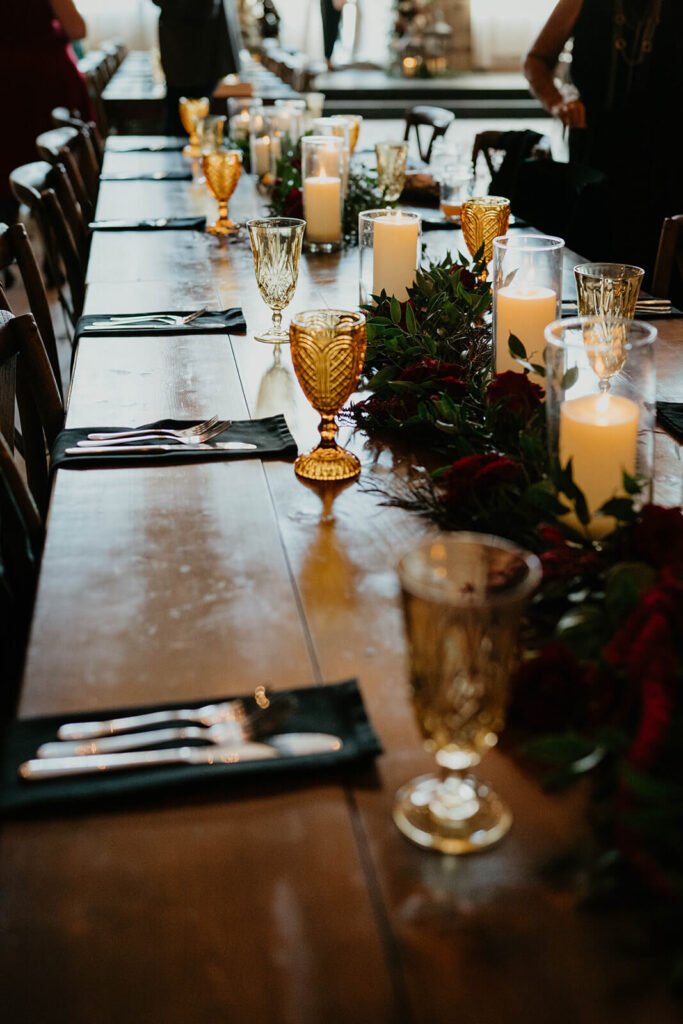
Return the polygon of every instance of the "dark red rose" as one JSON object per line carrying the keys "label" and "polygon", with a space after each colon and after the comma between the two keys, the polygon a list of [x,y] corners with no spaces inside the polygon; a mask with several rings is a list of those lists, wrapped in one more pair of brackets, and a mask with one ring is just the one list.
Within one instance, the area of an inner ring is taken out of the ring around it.
{"label": "dark red rose", "polygon": [[456,265],[451,270],[451,276],[453,276],[460,270],[460,282],[465,290],[471,292],[475,290],[478,282],[476,276],[466,268]]}
{"label": "dark red rose", "polygon": [[524,419],[528,420],[541,403],[544,393],[542,388],[530,380],[527,374],[509,371],[496,375],[487,388],[487,403],[491,406],[502,406],[506,412]]}
{"label": "dark red rose", "polygon": [[516,483],[521,475],[521,467],[511,459],[494,454],[478,454],[459,459],[453,463],[444,476],[446,487],[445,504],[450,508],[455,510],[469,496],[483,497],[492,489],[499,485]]}
{"label": "dark red rose", "polygon": [[628,761],[640,770],[646,770],[653,766],[669,732],[673,710],[673,701],[669,686],[657,678],[649,678],[644,681],[642,688],[642,709],[638,730],[627,753]]}
{"label": "dark red rose", "polygon": [[515,724],[532,730],[563,731],[580,725],[586,713],[587,695],[586,679],[582,667],[573,652],[560,642],[552,641],[544,646],[536,657],[523,661],[511,681],[511,695],[510,720]]}
{"label": "dark red rose", "polygon": [[397,380],[404,381],[419,383],[437,378],[440,364],[438,360],[430,357],[426,357],[402,371]]}
{"label": "dark red rose", "polygon": [[303,219],[303,208],[302,193],[300,189],[296,188],[292,188],[286,197],[283,203],[282,212],[282,216]]}
{"label": "dark red rose", "polygon": [[571,545],[558,529],[548,524],[542,524],[537,531],[549,547],[539,555],[543,570],[543,576],[544,582],[556,580],[568,580],[588,574],[600,567],[600,558],[596,552]]}
{"label": "dark red rose", "polygon": [[[465,381],[458,377],[448,376],[439,378],[438,383],[442,391],[450,397],[455,400],[463,398],[467,391],[467,385]],[[438,399],[438,395],[431,397]]]}
{"label": "dark red rose", "polygon": [[370,415],[378,417],[392,417],[400,422],[404,422],[417,413],[418,398],[413,394],[407,393],[403,395],[384,400],[372,397],[357,404],[355,408]]}
{"label": "dark red rose", "polygon": [[302,167],[302,163],[301,158],[294,157],[296,158],[292,158],[290,162],[292,167],[293,168],[300,171]]}
{"label": "dark red rose", "polygon": [[659,568],[669,567],[674,570],[683,570],[683,513],[680,508],[664,508],[654,505],[647,505],[641,511],[639,520],[632,533],[631,542],[634,554],[639,558]]}

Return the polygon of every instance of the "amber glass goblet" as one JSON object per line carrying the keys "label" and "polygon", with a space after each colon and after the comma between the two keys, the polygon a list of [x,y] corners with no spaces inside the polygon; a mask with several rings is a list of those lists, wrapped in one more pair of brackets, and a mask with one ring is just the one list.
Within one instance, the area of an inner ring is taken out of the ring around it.
{"label": "amber glass goblet", "polygon": [[485,752],[494,746],[504,724],[508,680],[516,659],[518,627],[526,604],[541,577],[540,561],[533,555],[498,537],[465,532],[437,535],[407,553],[398,564],[409,653],[411,693],[415,716],[427,750],[433,753],[441,772],[416,778],[398,790],[392,815],[399,829],[416,845],[450,854],[468,853],[489,847],[506,835],[513,817],[505,803],[486,785],[470,774]]}
{"label": "amber glass goblet", "polygon": [[202,158],[202,168],[209,192],[219,202],[219,213],[218,220],[212,225],[208,226],[206,230],[210,233],[218,235],[226,235],[233,234],[239,231],[239,226],[233,223],[228,217],[228,201],[231,197],[237,185],[241,171],[242,154],[237,150],[221,150],[216,152],[206,153]]}
{"label": "amber glass goblet", "polygon": [[294,369],[305,396],[313,407],[322,416],[318,427],[321,437],[319,445],[309,453],[298,457],[295,463],[295,471],[300,477],[320,481],[336,481],[352,479],[360,473],[360,463],[356,456],[340,447],[336,441],[337,425],[334,417],[353,392],[362,369],[366,346],[366,319],[363,313],[324,309],[299,313],[292,320],[290,327],[291,352]]}
{"label": "amber glass goblet", "polygon": [[197,121],[206,117],[209,112],[210,103],[208,97],[191,98],[181,97],[179,103],[179,113],[182,124],[189,137],[189,144],[184,147],[183,154],[197,160],[201,156],[197,127]]}
{"label": "amber glass goblet", "polygon": [[251,242],[257,283],[263,299],[272,310],[272,325],[270,329],[255,335],[256,340],[268,343],[277,344],[289,342],[289,331],[282,327],[282,310],[291,302],[297,283],[301,250],[306,222],[300,219],[276,217],[249,221],[247,225]]}
{"label": "amber glass goblet", "polygon": [[[483,246],[483,261],[486,265],[491,262],[493,255],[493,241],[496,237],[507,234],[510,212],[510,202],[507,198],[492,196],[468,198],[461,204],[461,228],[470,254],[474,259]],[[485,281],[489,272],[484,268],[481,274],[481,280]]]}

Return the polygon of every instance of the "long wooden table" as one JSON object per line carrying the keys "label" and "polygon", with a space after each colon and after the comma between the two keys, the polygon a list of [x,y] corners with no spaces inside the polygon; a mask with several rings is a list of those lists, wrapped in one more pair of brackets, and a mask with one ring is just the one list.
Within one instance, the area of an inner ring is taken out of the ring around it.
{"label": "long wooden table", "polygon": [[[548,796],[501,751],[490,753],[481,771],[511,803],[516,823],[503,844],[486,854],[461,859],[429,854],[409,845],[391,822],[391,804],[398,785],[433,766],[421,746],[409,707],[395,565],[399,552],[425,529],[412,515],[383,506],[371,487],[387,482],[391,455],[342,430],[363,461],[362,481],[326,496],[297,480],[290,463],[249,461],[57,472],[20,708],[21,716],[242,694],[262,682],[279,689],[358,677],[367,709],[385,750],[374,767],[331,777],[241,782],[216,794],[137,800],[127,809],[52,814],[4,824],[0,845],[0,918],[3,935],[0,1005],[10,1024],[99,1021],[315,1024],[323,1021],[509,1024],[530,1020],[567,1024],[679,1020],[651,959],[628,955],[643,942],[624,915],[594,915],[580,909],[576,875],[549,875],[549,864],[573,864],[587,843],[581,793]],[[255,284],[248,242],[222,243],[198,232],[97,233],[93,241],[86,312],[96,313],[242,304],[250,327],[247,336],[205,335],[81,340],[69,400],[68,425],[118,424],[216,413],[238,418],[284,412],[301,449],[315,443],[317,418],[296,385],[288,352],[279,360],[252,336],[270,317]],[[98,217],[216,214],[203,186],[178,182],[102,183]],[[357,251],[303,260],[292,311],[324,305],[353,308],[357,301]],[[680,395],[681,321],[660,321],[660,397]],[[660,478],[674,488],[681,471],[676,447],[660,435]],[[261,208],[250,179],[244,178],[230,206],[240,220]],[[456,233],[428,235],[433,255],[462,243]]]}

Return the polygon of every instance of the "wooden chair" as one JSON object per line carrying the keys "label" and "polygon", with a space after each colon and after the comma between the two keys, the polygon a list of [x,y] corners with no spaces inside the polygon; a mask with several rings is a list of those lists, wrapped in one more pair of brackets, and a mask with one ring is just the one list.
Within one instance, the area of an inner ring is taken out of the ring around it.
{"label": "wooden chair", "polygon": [[[433,106],[424,106],[420,105],[407,110],[405,116],[405,128],[404,139],[408,142],[411,128],[414,128],[417,140],[418,150],[421,160],[428,164],[433,146],[435,139],[444,136],[446,132],[455,119],[455,114],[444,108]],[[419,128],[425,126],[432,128],[426,147],[421,138]]]}
{"label": "wooden chair", "polygon": [[[11,226],[0,223],[0,271],[15,263],[20,274],[31,312],[36,320],[62,399],[64,394],[59,364],[56,339],[43,279],[24,225],[18,222]],[[11,311],[7,298],[0,287],[0,308]]]}
{"label": "wooden chair", "polygon": [[[16,168],[10,175],[10,186],[16,199],[28,207],[36,218],[45,246],[50,270],[58,288],[60,301],[73,324],[81,314],[85,297],[85,278],[88,248],[88,229],[74,195],[63,165],[58,164],[53,166],[42,160]],[[65,296],[62,286],[62,265],[69,286],[70,300]]]}
{"label": "wooden chair", "polygon": [[102,135],[106,136],[108,132],[108,121],[102,94],[113,74],[108,55],[100,50],[90,52],[78,62],[78,67],[85,79],[89,95],[95,111],[97,125]]}
{"label": "wooden chair", "polygon": [[18,411],[27,481],[37,507],[44,518],[47,509],[50,485],[48,453],[63,425],[64,419],[64,408],[53,371],[34,318],[30,313],[18,317],[0,310],[0,431],[10,451],[14,451],[15,441],[14,435],[15,405]]}
{"label": "wooden chair", "polygon": [[85,220],[93,220],[98,190],[91,193],[86,183],[86,165],[87,161],[82,137],[77,129],[70,127],[60,127],[43,133],[36,138],[36,147],[40,158],[54,165],[60,163],[65,167],[73,191]]}
{"label": "wooden chair", "polygon": [[683,214],[665,218],[662,226],[651,288],[652,294],[656,296],[670,299],[680,308],[683,304]]}
{"label": "wooden chair", "polygon": [[104,156],[104,143],[95,122],[85,122],[77,112],[70,111],[65,107],[57,107],[52,110],[51,115],[53,127],[71,127],[77,129],[83,137],[87,163],[86,176],[88,187],[97,190],[99,183],[99,178]]}

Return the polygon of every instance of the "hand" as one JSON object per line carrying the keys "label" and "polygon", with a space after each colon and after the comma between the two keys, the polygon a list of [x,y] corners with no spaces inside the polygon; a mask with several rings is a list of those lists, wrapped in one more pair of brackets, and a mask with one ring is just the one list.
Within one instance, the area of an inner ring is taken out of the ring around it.
{"label": "hand", "polygon": [[565,127],[574,128],[586,128],[586,114],[585,107],[581,100],[577,99],[569,101],[563,101],[552,107],[551,114],[559,119]]}

